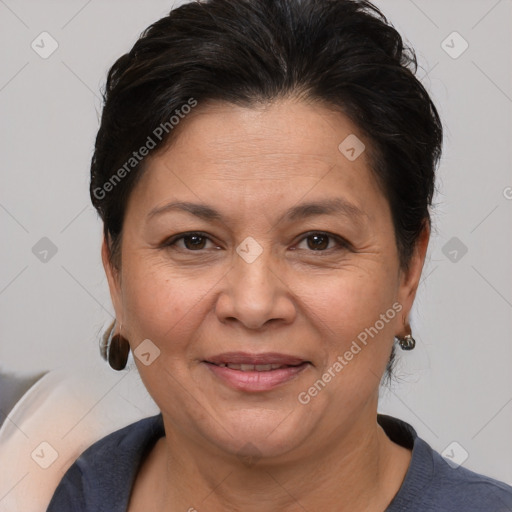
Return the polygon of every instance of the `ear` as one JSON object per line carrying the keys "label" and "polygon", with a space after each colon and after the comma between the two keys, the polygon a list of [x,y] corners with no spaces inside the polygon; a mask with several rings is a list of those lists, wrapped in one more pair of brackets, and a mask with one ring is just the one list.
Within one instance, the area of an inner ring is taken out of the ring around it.
{"label": "ear", "polygon": [[[403,305],[402,314],[405,324],[408,325],[408,319],[416,294],[419,284],[426,256],[430,235],[430,225],[429,221],[425,221],[424,226],[420,235],[417,240],[413,253],[411,257],[408,269],[400,272],[401,275],[398,296],[398,300]],[[397,333],[399,336],[401,333]]]}
{"label": "ear", "polygon": [[122,313],[123,309],[122,306],[121,279],[120,270],[114,267],[113,266],[109,259],[109,254],[110,252],[106,237],[104,235],[102,244],[101,253],[102,261],[109,287],[110,294],[115,313],[116,318],[119,323],[122,323]]}

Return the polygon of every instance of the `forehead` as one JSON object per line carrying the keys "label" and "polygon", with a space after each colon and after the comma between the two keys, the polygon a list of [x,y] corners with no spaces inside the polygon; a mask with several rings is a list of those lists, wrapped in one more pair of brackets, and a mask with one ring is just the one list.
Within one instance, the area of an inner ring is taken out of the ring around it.
{"label": "forehead", "polygon": [[[203,107],[199,106],[187,117],[182,121],[183,125],[172,145],[175,154],[183,154],[196,160],[209,161],[220,166],[227,173],[233,172],[237,166],[249,167],[256,178],[265,178],[264,174],[259,172],[278,161],[296,172],[302,167],[310,164],[319,170],[326,169],[334,164],[363,169],[367,164],[367,155],[363,152],[360,158],[348,165],[349,160],[343,162],[339,148],[340,143],[348,137],[356,137],[360,141],[363,137],[358,128],[343,114],[328,109],[324,105],[291,99],[284,99],[268,104],[245,107],[222,103],[211,103]],[[280,168],[275,168],[275,178],[284,175]],[[239,177],[241,173],[237,171],[233,177]]]}
{"label": "forehead", "polygon": [[[271,201],[287,198],[293,202],[302,198],[311,200],[341,192],[363,210],[369,195],[381,195],[369,166],[369,143],[349,118],[322,105],[289,99],[251,108],[219,103],[204,106],[198,105],[192,113],[183,119],[171,143],[149,159],[146,171],[138,187],[138,204],[143,205],[149,210],[172,199],[197,201],[201,199],[216,197],[227,206],[245,204],[253,198],[255,202],[268,198],[270,203],[280,205]],[[361,154],[352,159],[353,153],[346,153],[347,141]]]}

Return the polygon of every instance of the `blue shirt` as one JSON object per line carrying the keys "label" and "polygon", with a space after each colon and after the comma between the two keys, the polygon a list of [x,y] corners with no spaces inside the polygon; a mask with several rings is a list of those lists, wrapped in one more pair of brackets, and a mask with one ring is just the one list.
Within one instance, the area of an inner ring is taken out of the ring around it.
{"label": "blue shirt", "polygon": [[[412,450],[411,462],[402,485],[385,512],[512,512],[512,487],[506,484],[471,471],[460,466],[455,468],[450,465],[421,438],[409,424],[386,415],[378,415],[378,422],[392,441]],[[131,491],[140,463],[159,438],[165,435],[162,416],[159,414],[134,423],[103,438],[87,449],[68,470],[59,484],[46,512],[125,512],[129,501]]]}

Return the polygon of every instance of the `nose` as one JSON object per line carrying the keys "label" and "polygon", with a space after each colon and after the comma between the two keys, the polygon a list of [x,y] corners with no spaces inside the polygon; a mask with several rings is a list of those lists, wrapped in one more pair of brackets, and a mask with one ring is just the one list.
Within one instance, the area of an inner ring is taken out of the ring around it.
{"label": "nose", "polygon": [[225,286],[217,301],[216,308],[216,313],[220,321],[224,323],[239,323],[249,330],[260,330],[268,324],[288,324],[293,322],[296,314],[296,309],[293,299],[293,294],[283,275],[281,262],[275,261],[268,248],[264,248],[262,253],[253,261],[245,259],[236,253],[234,257],[233,266],[225,278]]}

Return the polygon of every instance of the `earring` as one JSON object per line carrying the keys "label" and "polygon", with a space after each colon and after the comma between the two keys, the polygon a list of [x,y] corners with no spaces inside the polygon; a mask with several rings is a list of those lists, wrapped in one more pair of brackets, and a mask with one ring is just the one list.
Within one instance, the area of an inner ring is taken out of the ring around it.
{"label": "earring", "polygon": [[115,323],[114,326],[111,330],[107,342],[107,348],[108,354],[107,359],[109,364],[113,369],[118,371],[123,370],[126,366],[130,349],[129,341],[121,335],[122,323],[121,325],[119,334],[113,335],[115,328]]}
{"label": "earring", "polygon": [[395,336],[401,349],[404,350],[410,350],[414,349],[416,345],[416,341],[415,340],[412,336],[411,334],[407,334],[404,336]]}
{"label": "earring", "polygon": [[412,335],[412,331],[409,323],[404,316],[402,320],[404,328],[406,334],[402,336],[395,335],[395,339],[398,343],[401,349],[405,351],[413,350],[416,346],[416,342]]}

